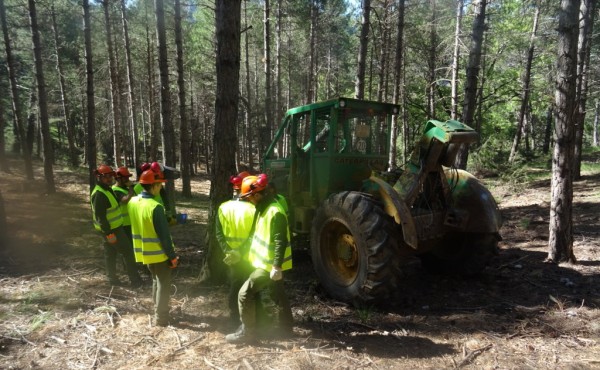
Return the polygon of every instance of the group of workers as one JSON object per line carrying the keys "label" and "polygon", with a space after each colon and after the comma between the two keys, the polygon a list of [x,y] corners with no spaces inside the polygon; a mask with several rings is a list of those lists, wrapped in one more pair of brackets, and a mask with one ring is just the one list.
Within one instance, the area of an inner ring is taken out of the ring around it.
{"label": "group of workers", "polygon": [[[254,341],[260,328],[270,329],[277,328],[280,333],[290,333],[293,325],[292,313],[283,284],[283,271],[291,269],[292,261],[287,203],[284,197],[277,194],[264,173],[256,176],[243,172],[230,178],[230,182],[233,186],[233,198],[220,205],[216,221],[216,239],[225,256],[223,261],[229,268],[230,288],[228,299],[231,323],[237,327],[236,331],[225,336],[226,342],[235,343]],[[179,259],[175,251],[169,228],[169,219],[161,192],[166,181],[162,165],[155,163],[142,165],[138,172],[138,182],[135,186],[130,180],[131,174],[125,166],[114,171],[110,166],[102,165],[95,170],[97,182],[91,194],[91,203],[95,228],[103,235],[106,273],[110,285],[121,285],[116,273],[117,255],[122,255],[132,288],[140,287],[142,283],[137,267],[139,263],[146,265],[152,277],[152,297],[154,305],[154,326],[166,326],[170,324],[169,307],[172,270],[177,267]]]}

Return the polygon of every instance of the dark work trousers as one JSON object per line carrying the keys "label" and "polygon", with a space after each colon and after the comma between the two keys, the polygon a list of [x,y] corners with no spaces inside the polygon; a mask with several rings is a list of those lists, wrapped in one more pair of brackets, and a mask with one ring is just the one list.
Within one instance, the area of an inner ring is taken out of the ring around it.
{"label": "dark work trousers", "polygon": [[156,325],[166,326],[169,322],[170,298],[172,276],[171,278],[172,269],[169,266],[169,260],[163,262],[150,264],[148,266],[152,276],[153,281],[152,288],[152,297],[154,305],[154,319]]}
{"label": "dark work trousers", "polygon": [[[274,325],[286,329],[293,327],[293,321],[290,304],[283,288],[283,280],[274,282],[270,279],[269,272],[261,269],[255,269],[241,287],[238,296],[238,303],[242,322],[247,330],[251,332],[257,330],[257,316],[256,312],[258,300],[266,313],[271,319],[270,325]],[[261,323],[261,326],[268,323]]]}
{"label": "dark work trousers", "polygon": [[248,261],[243,259],[236,264],[229,267],[229,275],[230,283],[228,299],[228,305],[230,312],[230,321],[235,324],[240,324],[240,316],[238,304],[238,292],[253,270],[253,268]]}
{"label": "dark work trousers", "polygon": [[138,273],[135,261],[133,249],[130,239],[126,234],[122,226],[120,226],[112,230],[117,239],[117,244],[109,244],[104,237],[104,252],[107,276],[110,282],[118,281],[116,270],[117,254],[121,254],[125,262],[126,271],[130,281],[133,286],[139,286],[141,283],[141,279]]}

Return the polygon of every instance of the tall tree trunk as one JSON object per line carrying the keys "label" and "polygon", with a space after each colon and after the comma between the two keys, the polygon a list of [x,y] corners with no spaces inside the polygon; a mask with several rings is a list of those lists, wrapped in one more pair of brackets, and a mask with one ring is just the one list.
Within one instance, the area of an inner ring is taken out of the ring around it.
{"label": "tall tree trunk", "polygon": [[[466,71],[466,80],[464,94],[462,118],[462,122],[469,126],[473,126],[473,120],[477,98],[478,79],[480,68],[481,54],[484,36],[486,11],[487,0],[474,0],[475,10],[475,14],[471,36],[471,43],[467,68]],[[455,164],[457,168],[465,169],[467,164],[469,145],[464,143],[459,150]]]}
{"label": "tall tree trunk", "polygon": [[239,96],[240,39],[241,0],[216,0],[216,34],[217,46],[216,65],[217,85],[215,107],[215,127],[213,139],[214,151],[213,169],[211,179],[210,202],[208,220],[208,240],[209,250],[204,268],[204,278],[210,278],[214,281],[222,281],[225,276],[225,267],[222,261],[222,253],[215,237],[214,229],[218,206],[224,201],[231,197],[231,189],[227,178],[236,171],[234,158],[237,140],[236,126]]}
{"label": "tall tree trunk", "polygon": [[436,0],[429,0],[431,10],[430,29],[430,36],[429,34],[430,43],[429,47],[427,93],[427,118],[432,119],[436,117],[436,102],[435,98],[437,89],[436,73],[437,43],[437,33],[436,26],[437,28],[436,7]]}
{"label": "tall tree trunk", "polygon": [[70,117],[70,105],[68,101],[67,91],[61,54],[61,50],[57,27],[56,17],[54,5],[54,0],[51,4],[51,10],[52,28],[55,52],[56,54],[56,67],[59,78],[60,92],[67,138],[69,155],[71,165],[75,167],[78,166],[79,162],[75,145],[75,132],[74,125]]}
{"label": "tall tree trunk", "polygon": [[307,77],[307,85],[306,92],[307,90],[306,104],[314,103],[314,89],[315,71],[316,49],[316,44],[317,22],[318,11],[316,3],[315,4],[316,0],[310,0],[310,33],[309,37],[310,41],[309,50],[309,63]]}
{"label": "tall tree trunk", "polygon": [[[395,50],[394,80],[393,99],[393,104],[399,104],[401,97],[404,93],[402,73],[404,42],[403,44],[404,30],[405,0],[398,0],[397,36]],[[398,120],[402,112],[399,112],[392,117],[391,138],[389,160],[388,166],[390,170],[395,170],[397,167],[397,147],[398,125]]]}
{"label": "tall tree trunk", "polygon": [[25,121],[18,89],[16,65],[12,50],[6,15],[6,8],[3,0],[0,0],[0,20],[2,27],[6,57],[6,63],[9,76],[11,97],[13,118],[17,133],[17,139],[20,144],[20,148],[23,156],[26,179],[29,181],[33,181],[33,168],[31,154],[31,147],[27,146]]}
{"label": "tall tree trunk", "polygon": [[[279,126],[279,121],[283,115],[282,108],[282,92],[281,63],[281,41],[282,35],[281,31],[282,23],[282,0],[277,0],[276,27],[276,45],[275,68],[275,89],[276,87],[274,110],[274,121],[277,129]],[[280,153],[282,148],[280,146]]]}
{"label": "tall tree trunk", "polygon": [[521,103],[519,113],[517,119],[517,128],[509,157],[509,162],[513,163],[516,156],[523,130],[523,123],[525,119],[526,109],[529,103],[530,90],[531,72],[532,63],[534,54],[536,33],[537,31],[538,21],[540,9],[536,6],[534,15],[532,31],[530,37],[530,41],[528,50],[525,70],[523,71],[522,80],[523,89],[521,95]]}
{"label": "tall tree trunk", "polygon": [[8,163],[6,155],[6,141],[5,134],[6,120],[5,107],[3,103],[4,102],[0,102],[0,170],[6,173],[10,173],[10,169]]}
{"label": "tall tree trunk", "polygon": [[155,80],[154,51],[151,39],[147,8],[145,5],[146,23],[146,28],[147,58],[146,63],[148,82],[149,111],[150,131],[150,146],[146,160],[153,161],[158,159],[158,151],[160,144],[160,119],[157,115],[156,103],[154,91]]}
{"label": "tall tree trunk", "polygon": [[594,0],[581,0],[580,8],[579,21],[578,53],[577,68],[577,81],[576,96],[577,108],[575,128],[575,140],[573,174],[575,180],[581,179],[581,165],[583,145],[583,137],[585,126],[586,108],[588,84],[588,77],[590,58],[594,16],[593,8],[594,4]]}
{"label": "tall tree trunk", "polygon": [[[253,168],[254,164],[253,149],[252,113],[253,109],[252,90],[250,73],[249,50],[249,32],[244,32],[245,52],[246,86],[247,101],[246,112],[246,128],[248,163],[249,168]],[[245,25],[248,25],[247,11],[248,3],[246,0],[244,8],[244,19]]]}
{"label": "tall tree trunk", "polygon": [[575,97],[577,81],[577,49],[579,0],[561,0],[561,7],[559,11],[559,22],[558,29],[559,35],[555,103],[555,133],[556,139],[553,152],[551,190],[551,201],[549,231],[549,247],[546,262],[554,263],[565,262],[576,262],[573,250],[572,206],[573,202],[573,178],[572,168],[575,142],[574,131],[576,107]]}
{"label": "tall tree trunk", "polygon": [[121,17],[123,33],[123,39],[125,48],[127,79],[128,102],[129,120],[132,136],[132,150],[134,167],[138,167],[140,163],[138,125],[139,114],[138,103],[135,96],[133,83],[134,85],[133,71],[128,23],[125,0],[121,0],[120,6],[121,12]]}
{"label": "tall tree trunk", "polygon": [[97,166],[96,158],[97,154],[95,119],[94,77],[92,52],[90,12],[89,0],[83,0],[82,6],[83,8],[83,19],[85,46],[86,76],[87,116],[87,143],[86,148],[89,176],[90,193],[96,184],[94,172]]}
{"label": "tall tree trunk", "polygon": [[549,152],[550,144],[550,143],[552,139],[552,128],[553,108],[551,103],[547,109],[545,123],[544,140],[542,150],[543,154],[547,154]]}
{"label": "tall tree trunk", "polygon": [[365,82],[366,62],[368,49],[369,39],[371,0],[362,0],[362,17],[361,24],[360,43],[357,61],[357,71],[355,83],[355,98],[360,99],[364,99]]}
{"label": "tall tree trunk", "polygon": [[53,165],[54,157],[51,137],[50,132],[45,79],[43,71],[43,66],[41,44],[37,18],[36,0],[28,0],[30,24],[32,36],[33,50],[38,97],[38,104],[41,130],[42,134],[43,152],[44,176],[46,184],[46,193],[51,194],[56,193],[53,171]]}
{"label": "tall tree trunk", "polygon": [[386,88],[386,81],[385,77],[387,74],[387,66],[388,46],[389,46],[387,42],[389,30],[388,25],[389,5],[390,7],[389,0],[385,0],[383,4],[384,10],[382,18],[381,26],[382,30],[381,29],[382,36],[381,40],[379,60],[378,81],[377,101],[385,101],[387,93]]}
{"label": "tall tree trunk", "polygon": [[[265,118],[267,133],[267,139],[265,144],[269,144],[273,137],[273,115],[271,83],[271,76],[270,37],[270,0],[264,0],[264,16],[263,20],[264,26],[264,42],[263,47],[264,55],[263,53],[265,84]],[[267,148],[261,148],[264,150]]]}
{"label": "tall tree trunk", "polygon": [[600,100],[596,98],[595,105],[595,113],[593,127],[593,145],[596,147],[600,146],[599,145],[599,128],[598,130],[600,115]]}
{"label": "tall tree trunk", "polygon": [[106,39],[108,58],[110,77],[110,94],[113,123],[114,163],[117,167],[121,166],[122,149],[122,145],[121,141],[122,137],[122,130],[120,126],[121,115],[120,108],[120,98],[119,91],[118,72],[113,44],[112,28],[110,16],[110,0],[103,0],[102,4],[104,12]]}
{"label": "tall tree trunk", "polygon": [[454,40],[454,46],[453,59],[451,69],[451,111],[450,113],[451,119],[456,120],[458,117],[458,73],[460,57],[460,45],[461,43],[460,38],[463,12],[464,0],[457,0],[455,35]]}
{"label": "tall tree trunk", "polygon": [[[163,0],[155,0],[156,23],[159,58],[161,109],[162,141],[163,155],[163,164],[176,168],[176,147],[174,129],[172,119],[170,93],[167,46]],[[167,215],[175,215],[174,182],[169,180],[165,186],[169,204],[171,209],[166,209]]]}
{"label": "tall tree trunk", "polygon": [[180,130],[180,157],[182,185],[182,196],[188,198],[192,197],[191,190],[191,170],[189,136],[189,130],[188,115],[186,109],[186,95],[183,56],[183,44],[181,20],[181,7],[180,0],[175,0],[175,34],[177,53],[177,63],[179,98]]}

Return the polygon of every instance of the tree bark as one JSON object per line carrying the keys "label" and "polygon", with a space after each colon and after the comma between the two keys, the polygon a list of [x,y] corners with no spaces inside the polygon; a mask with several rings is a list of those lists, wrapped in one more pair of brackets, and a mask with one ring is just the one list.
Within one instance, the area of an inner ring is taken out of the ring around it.
{"label": "tree bark", "polygon": [[[163,140],[162,144],[163,163],[168,166],[176,167],[176,156],[175,152],[176,148],[174,129],[171,115],[170,84],[169,79],[168,60],[163,0],[155,0],[156,25],[157,33],[158,51],[160,78],[161,114],[160,114],[162,129],[162,136]],[[166,209],[167,215],[175,215],[174,182],[169,180],[165,186],[167,195],[171,209]]]}
{"label": "tree bark", "polygon": [[120,123],[121,118],[120,105],[120,100],[118,76],[118,72],[113,44],[112,28],[110,16],[110,0],[103,0],[102,3],[104,14],[106,38],[110,78],[110,93],[113,124],[114,165],[117,167],[121,166],[122,148],[121,139],[123,135]]}
{"label": "tree bark", "polygon": [[451,69],[451,110],[450,115],[451,119],[456,120],[458,117],[458,73],[460,57],[460,38],[463,12],[464,0],[457,0],[456,19],[453,58]]}
{"label": "tree bark", "polygon": [[355,99],[364,99],[365,82],[366,62],[368,49],[369,39],[371,0],[363,0],[362,8],[363,8],[361,24],[360,42],[357,65],[357,71],[355,83]]}
{"label": "tree bark", "polygon": [[10,169],[8,163],[6,155],[6,146],[5,129],[6,125],[5,114],[5,107],[3,103],[4,102],[0,102],[0,170],[6,173],[10,173]]}
{"label": "tree bark", "polygon": [[180,158],[182,185],[182,196],[188,198],[192,197],[191,188],[191,177],[190,147],[188,114],[186,108],[186,94],[183,57],[183,42],[181,20],[181,7],[180,0],[175,0],[175,34],[177,53],[177,63],[179,98],[180,132]]}
{"label": "tree bark", "polygon": [[599,130],[598,130],[600,115],[600,100],[596,99],[595,104],[595,113],[593,127],[593,144],[595,147],[599,146]]}
{"label": "tree bark", "polygon": [[[402,95],[404,95],[404,91],[402,73],[404,41],[404,27],[405,5],[405,0],[398,0],[397,36],[395,50],[394,80],[393,97],[393,104],[399,104]],[[392,117],[391,136],[390,150],[388,167],[390,171],[397,169],[397,149],[398,127],[398,119],[403,113],[400,112]]]}
{"label": "tree bark", "polygon": [[56,67],[59,78],[60,92],[67,138],[70,164],[75,167],[79,165],[77,150],[75,146],[75,131],[73,122],[70,116],[70,105],[68,100],[66,83],[64,76],[65,74],[61,54],[59,37],[57,28],[56,15],[53,1],[51,5],[51,10],[52,28],[55,52],[56,54]]}
{"label": "tree bark", "polygon": [[536,6],[534,15],[532,31],[530,37],[530,41],[528,50],[525,70],[523,71],[522,80],[523,89],[521,95],[521,103],[517,121],[517,127],[511,150],[509,157],[509,162],[513,163],[516,156],[523,130],[523,124],[525,119],[527,107],[529,103],[530,90],[531,72],[535,46],[535,41],[537,30],[540,9]]}
{"label": "tree bark", "polygon": [[[250,74],[249,49],[249,32],[244,32],[245,52],[246,88],[247,99],[246,112],[246,127],[247,147],[248,167],[252,169],[254,164],[253,151],[253,146],[252,113],[253,109],[252,90]],[[244,21],[246,25],[248,25],[247,12],[248,5],[245,1],[244,12]]]}
{"label": "tree bark", "polygon": [[96,184],[94,172],[97,166],[96,158],[97,154],[97,150],[95,132],[95,117],[94,78],[92,51],[91,30],[89,0],[83,0],[82,6],[83,8],[83,19],[85,46],[86,76],[87,115],[87,143],[86,148],[89,176],[90,193]]}
{"label": "tree bark", "polygon": [[204,268],[204,278],[210,278],[216,282],[224,281],[225,273],[225,267],[222,261],[222,253],[215,237],[214,229],[218,206],[224,201],[231,197],[231,189],[228,180],[229,176],[235,172],[235,151],[237,140],[236,127],[239,97],[240,41],[241,0],[216,0],[216,30],[217,48],[216,63],[217,85],[215,108],[215,128],[213,136],[214,152],[213,168],[211,179],[210,201],[208,219],[208,240],[209,250]]}
{"label": "tree bark", "polygon": [[138,123],[139,110],[138,105],[134,91],[134,87],[133,68],[132,63],[130,42],[128,22],[126,10],[125,0],[121,0],[120,6],[121,12],[121,17],[123,33],[123,39],[125,48],[127,79],[128,102],[129,118],[129,122],[132,134],[132,144],[133,163],[136,168],[140,165]]}
{"label": "tree bark", "polygon": [[429,0],[431,10],[430,29],[429,39],[430,43],[429,47],[428,70],[427,93],[427,119],[432,119],[436,117],[436,101],[435,97],[437,89],[436,72],[437,45],[436,14],[436,0]]}
{"label": "tree bark", "polygon": [[577,81],[576,96],[577,108],[575,128],[575,140],[573,174],[575,180],[581,179],[581,165],[585,124],[589,69],[594,16],[593,8],[594,4],[594,0],[581,0],[579,16],[578,57],[577,64]]}
{"label": "tree bark", "polygon": [[155,81],[154,52],[152,39],[150,34],[150,30],[148,16],[147,7],[145,7],[146,17],[146,38],[147,58],[146,63],[148,82],[148,87],[149,91],[148,96],[149,112],[148,116],[150,123],[150,147],[144,149],[149,151],[146,154],[146,160],[153,161],[158,159],[158,151],[160,144],[160,126],[159,128],[160,119],[157,114],[156,103],[154,91]]}
{"label": "tree bark", "polygon": [[552,137],[552,128],[553,108],[551,104],[547,109],[545,126],[544,139],[542,150],[543,153],[546,154],[549,152],[550,144]]}
{"label": "tree bark", "polygon": [[[264,16],[263,20],[264,26],[263,52],[265,84],[265,119],[268,136],[265,143],[267,146],[273,137],[273,115],[271,81],[271,67],[270,44],[271,40],[270,21],[270,0],[264,0]],[[261,149],[266,150],[266,146]]]}
{"label": "tree bark", "polygon": [[577,49],[579,0],[561,0],[561,7],[559,11],[559,22],[558,29],[559,35],[555,103],[555,133],[556,139],[553,152],[552,167],[550,220],[549,225],[549,248],[546,261],[551,263],[568,262],[576,262],[573,250],[572,206],[573,202],[573,174],[572,169],[575,141],[574,132],[575,116],[577,108],[575,98],[577,79]]}
{"label": "tree bark", "polygon": [[53,170],[53,165],[54,157],[52,143],[52,139],[50,133],[45,76],[44,78],[42,55],[41,44],[37,17],[36,0],[28,0],[30,26],[32,35],[33,51],[38,97],[38,105],[43,147],[43,154],[44,176],[46,184],[46,193],[51,194],[56,193]]}
{"label": "tree bark", "polygon": [[4,0],[0,0],[0,20],[2,27],[5,49],[7,67],[9,76],[12,107],[13,117],[14,123],[17,129],[17,135],[16,139],[20,144],[20,148],[23,156],[26,180],[33,181],[33,168],[31,154],[31,148],[27,144],[25,122],[18,87],[16,64],[12,51],[10,36],[7,21]]}
{"label": "tree bark", "polygon": [[389,30],[388,26],[389,8],[389,0],[385,0],[383,4],[384,10],[381,23],[381,42],[379,60],[378,80],[377,97],[377,101],[385,101],[387,95],[386,86],[387,66],[388,46],[389,46],[387,42]]}
{"label": "tree bark", "polygon": [[[480,68],[481,54],[484,36],[486,11],[487,0],[474,0],[475,14],[471,36],[471,43],[467,68],[466,71],[466,78],[464,94],[462,118],[462,122],[469,126],[473,126],[473,121],[477,99],[478,79]],[[469,147],[468,144],[463,144],[458,152],[455,164],[456,168],[465,169],[467,164]]]}

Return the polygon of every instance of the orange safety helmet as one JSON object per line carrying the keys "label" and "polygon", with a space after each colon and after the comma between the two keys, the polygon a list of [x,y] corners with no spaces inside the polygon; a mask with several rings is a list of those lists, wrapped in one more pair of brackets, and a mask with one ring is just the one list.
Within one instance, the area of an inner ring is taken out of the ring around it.
{"label": "orange safety helmet", "polygon": [[240,190],[241,188],[242,183],[243,179],[251,175],[250,174],[250,173],[246,171],[242,171],[244,172],[240,172],[237,176],[232,175],[229,180],[229,182],[233,185],[233,189],[236,190]]}
{"label": "orange safety helmet", "polygon": [[248,176],[243,179],[241,187],[241,193],[240,197],[243,198],[247,197],[253,194],[258,193],[266,189],[268,182],[268,178],[266,174],[261,174],[257,176]]}
{"label": "orange safety helmet", "polygon": [[95,175],[98,177],[110,175],[115,176],[115,173],[111,167],[107,165],[103,164],[101,164],[95,171]]}
{"label": "orange safety helmet", "polygon": [[127,178],[132,176],[132,173],[130,173],[127,167],[123,166],[121,167],[119,167],[116,172],[116,177],[122,177]]}
{"label": "orange safety helmet", "polygon": [[167,181],[164,177],[164,176],[162,172],[158,173],[152,170],[145,170],[141,175],[139,181],[140,184],[146,184],[163,183]]}

